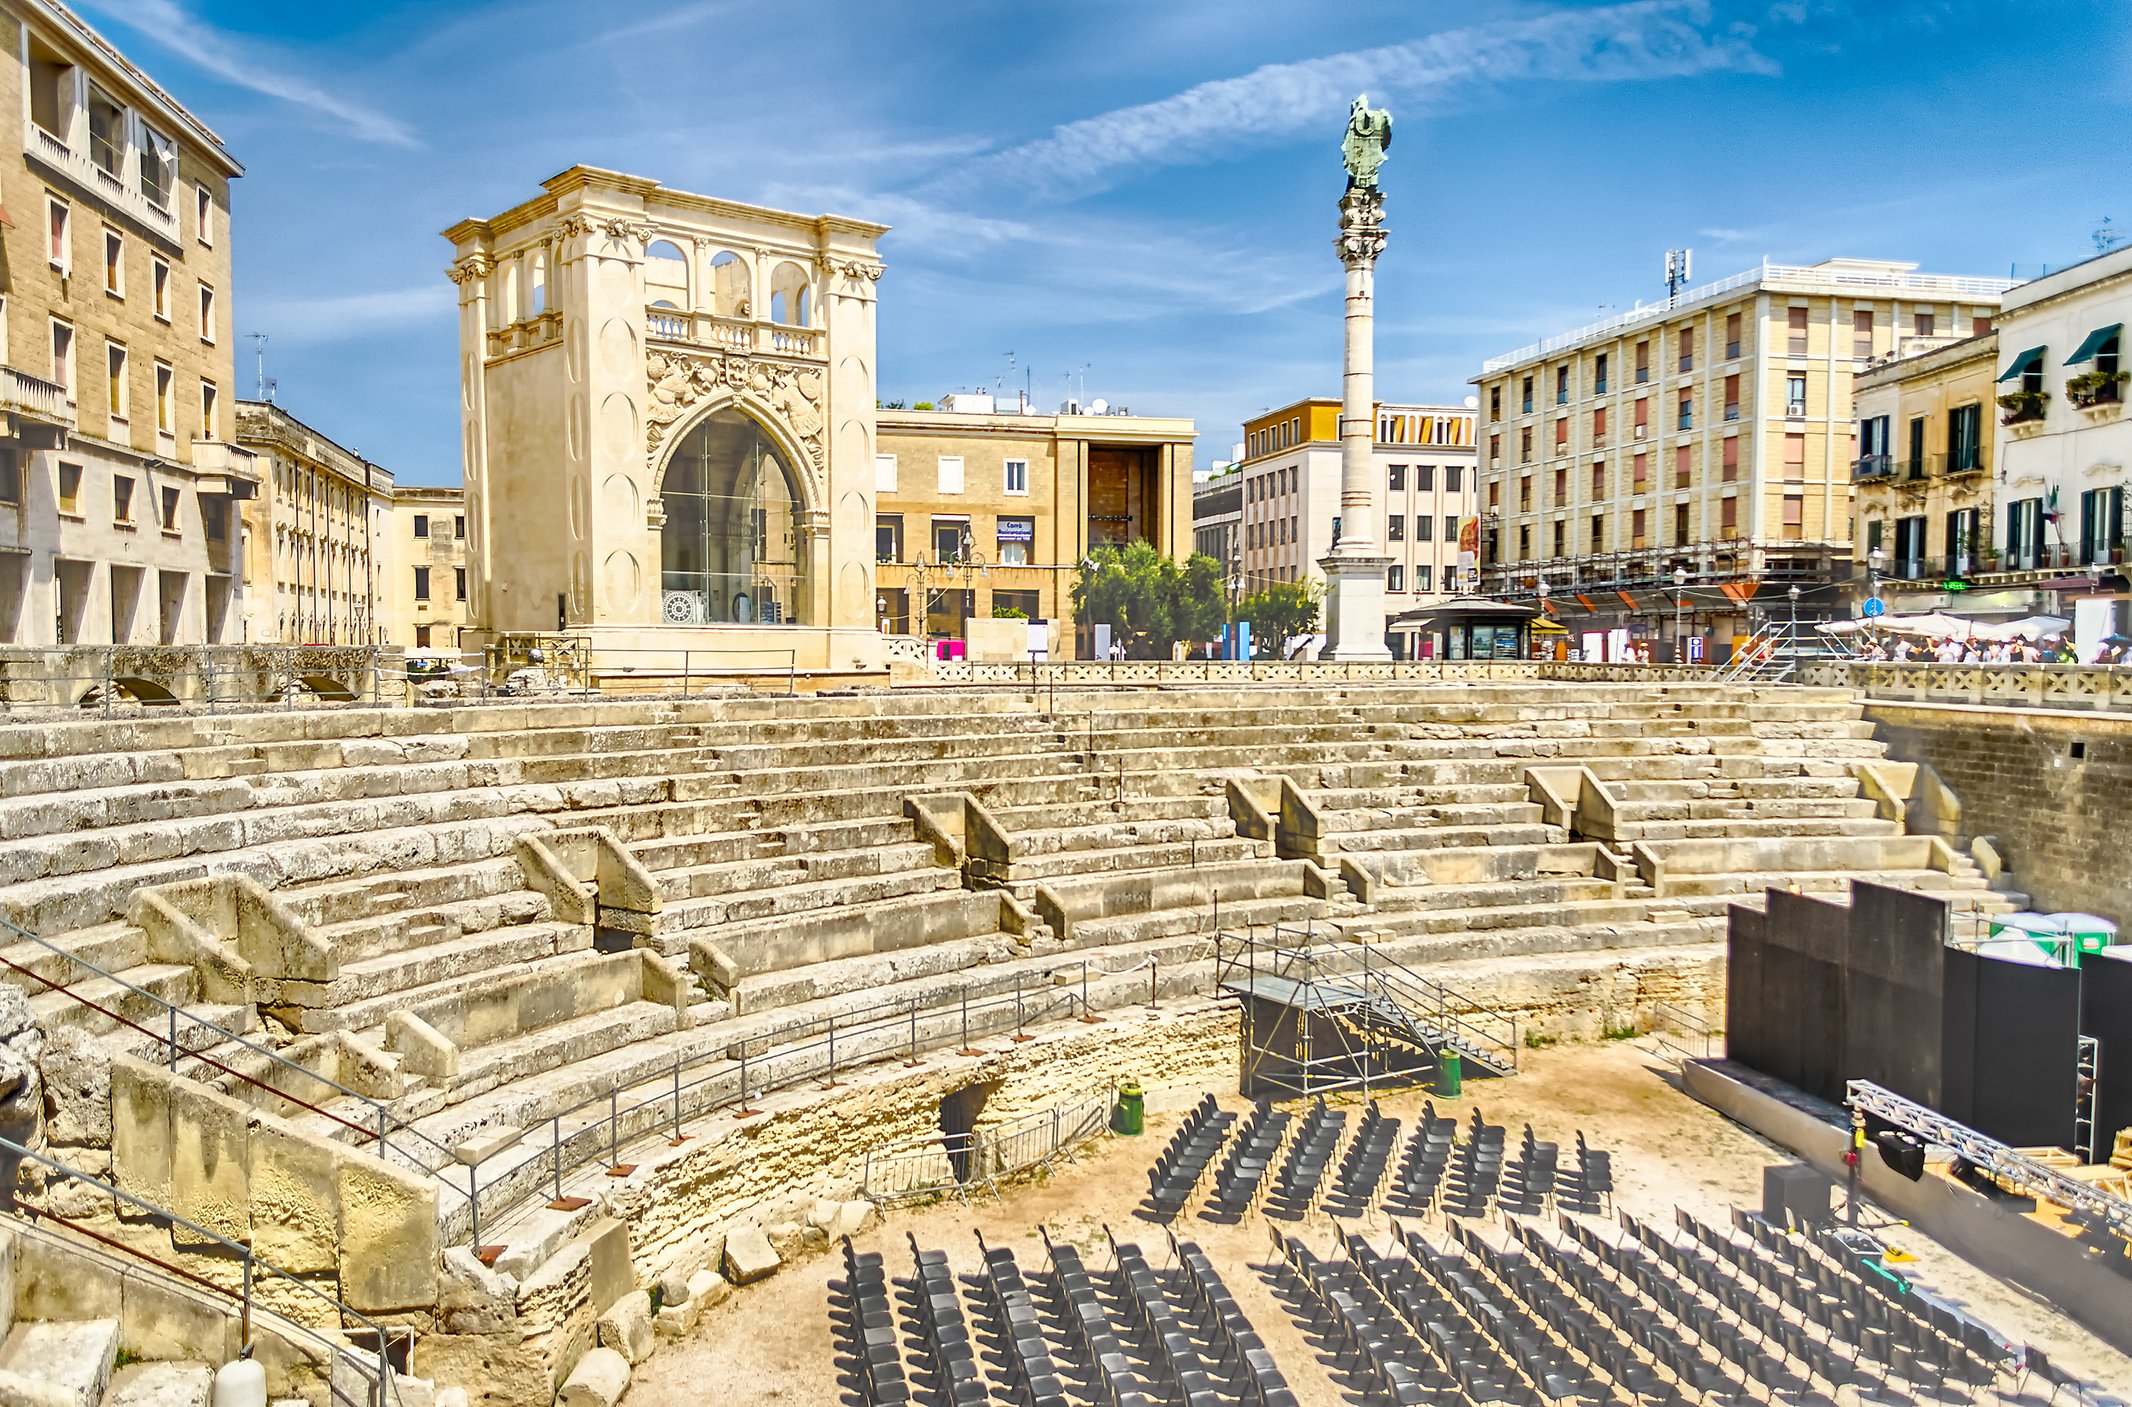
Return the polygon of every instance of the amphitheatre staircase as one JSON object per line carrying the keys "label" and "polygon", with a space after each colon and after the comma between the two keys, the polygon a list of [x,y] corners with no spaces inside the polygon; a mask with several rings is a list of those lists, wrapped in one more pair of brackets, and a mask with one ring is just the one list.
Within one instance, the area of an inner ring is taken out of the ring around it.
{"label": "amphitheatre staircase", "polygon": [[[1987,910],[2019,907],[1938,836],[1907,834],[1858,699],[1846,690],[1516,680],[1069,690],[914,689],[830,695],[135,718],[0,725],[0,912],[23,932],[0,946],[0,979],[22,988],[45,1029],[79,1028],[258,1106],[303,1133],[375,1149],[458,1187],[472,1161],[504,1212],[538,1192],[548,1147],[615,1136],[619,1099],[722,1071],[772,1068],[781,1042],[821,1039],[884,1058],[908,1042],[952,1044],[979,1003],[992,1030],[1027,1019],[1039,991],[1097,1007],[1214,985],[1214,933],[1303,928],[1320,942],[1359,938],[1416,973],[1503,958],[1573,964],[1630,952],[1716,955],[1727,904],[1759,904],[1765,885],[1826,892],[1867,877]],[[472,1233],[464,1197],[438,1199],[448,1243]]]}

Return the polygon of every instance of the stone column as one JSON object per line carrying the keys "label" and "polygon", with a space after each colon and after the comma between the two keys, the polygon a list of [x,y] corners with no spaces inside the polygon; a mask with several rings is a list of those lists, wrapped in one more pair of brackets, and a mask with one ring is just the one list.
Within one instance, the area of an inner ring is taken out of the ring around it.
{"label": "stone column", "polygon": [[1355,185],[1341,200],[1341,231],[1335,245],[1346,272],[1343,402],[1340,421],[1341,459],[1340,540],[1319,564],[1326,580],[1326,658],[1336,661],[1386,661],[1391,655],[1385,643],[1385,575],[1390,559],[1381,555],[1377,544],[1375,470],[1373,456],[1375,421],[1373,358],[1373,266],[1385,243],[1380,189]]}

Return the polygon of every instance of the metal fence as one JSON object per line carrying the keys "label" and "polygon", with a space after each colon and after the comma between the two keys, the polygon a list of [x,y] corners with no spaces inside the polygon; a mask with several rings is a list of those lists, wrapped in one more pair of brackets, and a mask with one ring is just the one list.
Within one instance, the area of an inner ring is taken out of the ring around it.
{"label": "metal fence", "polygon": [[1028,1112],[999,1124],[961,1133],[919,1137],[868,1151],[864,1159],[861,1184],[864,1196],[879,1203],[932,1195],[964,1194],[973,1189],[994,1191],[998,1183],[1048,1163],[1106,1130],[1116,1096],[1115,1086],[1107,1085],[1075,1096],[1051,1108]]}

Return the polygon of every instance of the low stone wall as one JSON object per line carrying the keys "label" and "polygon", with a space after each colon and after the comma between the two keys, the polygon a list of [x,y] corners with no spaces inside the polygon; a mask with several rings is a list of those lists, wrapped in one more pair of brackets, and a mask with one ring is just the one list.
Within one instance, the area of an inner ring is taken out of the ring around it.
{"label": "low stone wall", "polygon": [[2013,886],[2031,895],[2036,909],[2096,912],[2132,928],[2132,866],[2122,860],[2126,814],[2132,807],[2132,716],[1874,701],[1866,709],[1894,759],[1930,766],[1961,800],[1961,828],[1969,837],[1990,836],[2011,870]]}

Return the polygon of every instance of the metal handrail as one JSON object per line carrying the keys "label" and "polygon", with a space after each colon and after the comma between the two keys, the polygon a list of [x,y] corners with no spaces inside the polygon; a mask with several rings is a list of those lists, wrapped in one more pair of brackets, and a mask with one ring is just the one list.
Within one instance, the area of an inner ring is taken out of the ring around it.
{"label": "metal handrail", "polygon": [[[13,1186],[0,1187],[0,1203],[14,1216],[35,1226],[40,1220],[52,1221],[93,1239],[99,1243],[238,1301],[242,1339],[249,1346],[254,1303],[253,1284],[259,1273],[294,1286],[326,1305],[336,1316],[336,1322],[356,1321],[376,1340],[378,1372],[369,1399],[371,1407],[381,1407],[386,1393],[396,1402],[400,1395],[386,1349],[394,1335],[384,1326],[311,1282],[286,1271],[258,1256],[251,1247],[228,1238],[155,1203],[6,1138],[0,1136],[0,1154],[34,1163],[63,1181],[73,1181],[136,1208],[151,1217],[185,1229],[191,1235],[233,1254],[241,1266],[241,1285],[236,1291],[152,1256],[141,1249],[82,1227],[61,1215],[38,1207],[26,1208],[14,1198]],[[267,1309],[277,1321],[337,1352],[340,1348],[319,1331]]]}
{"label": "metal handrail", "polygon": [[[70,962],[161,1009],[167,1023],[166,1031],[155,1031],[53,979],[0,954],[0,965],[44,985],[47,989],[162,1044],[167,1068],[176,1073],[179,1058],[191,1059],[275,1097],[293,1103],[348,1130],[377,1141],[380,1156],[390,1155],[390,1133],[404,1134],[451,1160],[453,1148],[394,1115],[384,1103],[290,1060],[275,1051],[201,1017],[3,918],[0,929]],[[302,1079],[365,1106],[374,1117],[374,1127],[358,1123],[197,1051],[184,1049],[178,1042],[178,1024],[181,1019],[216,1042],[229,1042]],[[461,1190],[430,1167],[439,1184],[468,1199],[477,1235],[479,1219],[474,1170],[470,1168],[468,1188]]]}

